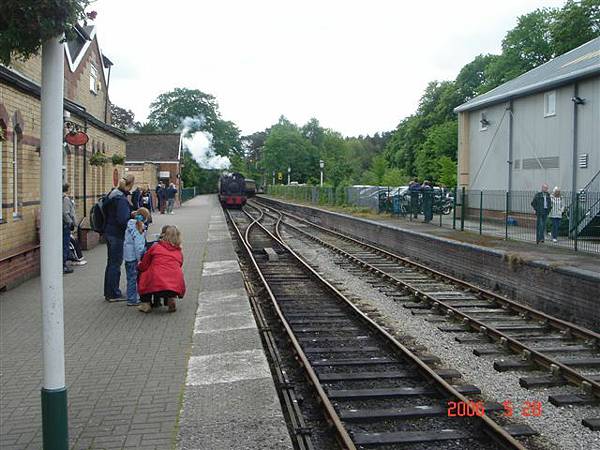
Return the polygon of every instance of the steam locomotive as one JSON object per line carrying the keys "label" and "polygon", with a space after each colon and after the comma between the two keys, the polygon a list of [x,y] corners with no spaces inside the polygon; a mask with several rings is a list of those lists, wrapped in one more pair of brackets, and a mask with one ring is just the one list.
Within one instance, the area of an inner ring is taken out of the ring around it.
{"label": "steam locomotive", "polygon": [[240,208],[245,205],[248,198],[254,196],[256,193],[256,182],[250,179],[246,179],[241,173],[232,173],[222,174],[219,179],[218,184],[219,199],[223,207],[235,207]]}

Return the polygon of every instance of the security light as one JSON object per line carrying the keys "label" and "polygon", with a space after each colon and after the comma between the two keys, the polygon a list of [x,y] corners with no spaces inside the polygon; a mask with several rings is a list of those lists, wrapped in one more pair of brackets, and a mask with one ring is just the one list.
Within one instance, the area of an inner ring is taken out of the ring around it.
{"label": "security light", "polygon": [[486,118],[482,118],[480,121],[480,122],[482,126],[482,127],[486,127],[491,124],[490,123]]}
{"label": "security light", "polygon": [[585,104],[585,99],[578,96],[573,96],[571,100],[577,105],[581,105]]}

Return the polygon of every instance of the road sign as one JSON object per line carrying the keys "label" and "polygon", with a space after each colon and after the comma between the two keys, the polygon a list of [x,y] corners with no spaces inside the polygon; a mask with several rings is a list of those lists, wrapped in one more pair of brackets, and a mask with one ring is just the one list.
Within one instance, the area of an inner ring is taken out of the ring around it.
{"label": "road sign", "polygon": [[280,182],[283,178],[283,174],[282,172],[278,172],[277,177],[279,181],[280,179]]}

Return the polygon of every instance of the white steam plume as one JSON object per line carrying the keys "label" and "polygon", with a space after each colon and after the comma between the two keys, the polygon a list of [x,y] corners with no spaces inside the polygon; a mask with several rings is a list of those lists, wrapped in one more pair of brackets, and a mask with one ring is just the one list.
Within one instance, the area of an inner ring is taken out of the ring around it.
{"label": "white steam plume", "polygon": [[181,133],[184,146],[189,149],[195,159],[202,168],[207,169],[226,169],[230,167],[230,161],[228,157],[220,156],[215,154],[212,144],[212,134],[208,132],[200,130],[205,121],[204,116],[198,116],[194,117],[187,117],[182,120],[182,129]]}

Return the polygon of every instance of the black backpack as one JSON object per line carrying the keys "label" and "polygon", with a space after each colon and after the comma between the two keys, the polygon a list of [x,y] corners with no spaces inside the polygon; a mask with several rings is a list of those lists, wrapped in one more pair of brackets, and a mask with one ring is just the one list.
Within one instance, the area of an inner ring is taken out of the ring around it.
{"label": "black backpack", "polygon": [[98,233],[103,233],[106,223],[106,213],[105,208],[109,201],[108,196],[110,194],[105,194],[93,205],[90,211],[90,225],[92,230]]}

